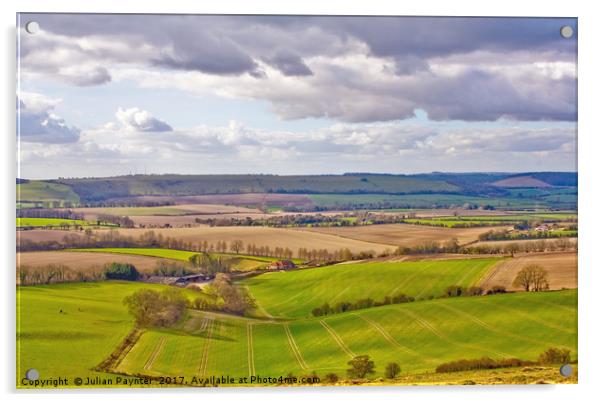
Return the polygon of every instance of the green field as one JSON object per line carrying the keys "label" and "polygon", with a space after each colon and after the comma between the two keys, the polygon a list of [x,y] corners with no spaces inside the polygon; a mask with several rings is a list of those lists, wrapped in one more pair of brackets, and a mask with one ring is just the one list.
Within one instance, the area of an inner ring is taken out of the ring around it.
{"label": "green field", "polygon": [[395,262],[344,264],[312,269],[306,269],[295,271],[267,273],[241,282],[248,287],[260,305],[269,313],[275,316],[294,317],[309,316],[312,309],[318,307],[327,301],[331,306],[342,301],[353,302],[369,297],[379,302],[386,296],[393,296],[401,293],[418,298],[438,297],[443,294],[445,288],[451,285],[469,286],[478,282],[500,258],[484,258],[482,259],[417,261],[413,262]]}
{"label": "green field", "polygon": [[[550,347],[569,348],[576,359],[577,347],[577,290],[555,292],[521,293],[490,296],[449,298],[377,307],[324,317],[271,321],[193,311],[173,329],[147,329],[116,368],[116,372],[157,376],[250,376],[285,376],[290,373],[298,376],[316,371],[319,375],[334,372],[344,379],[348,362],[354,355],[367,354],[375,361],[376,374],[371,377],[381,377],[386,363],[396,362],[401,366],[403,375],[431,372],[439,363],[465,358],[488,356],[495,359],[510,357],[533,360],[544,350]],[[121,301],[126,296],[143,287],[161,288],[161,285],[111,281],[98,283],[84,283],[23,287],[18,287],[17,342],[19,379],[28,368],[35,367],[45,376],[72,376],[101,375],[104,379],[113,375],[94,372],[93,368],[109,355],[132,328],[133,323]],[[198,292],[183,290],[192,297],[199,296]],[[269,311],[273,305],[265,304]]]}
{"label": "green field", "polygon": [[[131,282],[108,281],[95,283],[78,283],[17,287],[17,377],[20,378],[28,368],[36,368],[44,377],[57,376],[94,375],[92,369],[112,353],[114,349],[132,328],[133,320],[122,304],[122,299],[140,288],[150,288],[161,289],[166,286]],[[191,298],[198,297],[201,293],[188,290],[181,290]]]}
{"label": "green field", "polygon": [[577,220],[577,215],[573,213],[536,213],[534,214],[500,215],[476,216],[463,216],[424,218],[414,218],[404,219],[405,223],[454,228],[455,227],[480,226],[491,226],[517,224],[527,221],[555,222],[570,221]]}
{"label": "green field", "polygon": [[73,206],[79,204],[79,197],[69,186],[62,184],[40,181],[30,181],[28,182],[16,185],[17,204],[21,204],[22,207],[30,207],[34,206],[49,207],[64,207],[65,203],[69,203]]}
{"label": "green field", "polygon": [[49,227],[72,226],[89,226],[96,224],[92,222],[88,222],[84,220],[67,219],[57,218],[16,218],[16,227]]}
{"label": "green field", "polygon": [[[120,366],[123,371],[154,375],[187,375],[196,374],[245,376],[254,373],[261,376],[302,375],[315,371],[322,376],[331,371],[345,378],[346,363],[355,355],[368,354],[375,360],[377,377],[382,377],[384,366],[390,362],[398,362],[405,374],[430,371],[439,363],[452,360],[488,356],[498,359],[508,357],[536,360],[541,351],[552,346],[569,348],[576,357],[576,290],[533,294],[513,294],[472,298],[452,298],[367,309],[320,319],[316,318],[274,323],[198,313],[188,330],[179,329],[170,331],[148,331]],[[156,349],[160,349],[149,366],[149,358]],[[192,354],[185,351],[196,350]]]}

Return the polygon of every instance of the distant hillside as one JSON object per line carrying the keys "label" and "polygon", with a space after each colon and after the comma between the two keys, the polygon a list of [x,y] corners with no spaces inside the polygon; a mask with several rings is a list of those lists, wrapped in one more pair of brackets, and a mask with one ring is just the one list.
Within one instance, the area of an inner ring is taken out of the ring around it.
{"label": "distant hillside", "polygon": [[459,186],[440,180],[429,180],[412,176],[396,175],[354,175],[325,175],[289,176],[267,175],[139,175],[105,178],[65,179],[54,181],[70,187],[85,201],[98,201],[114,198],[147,195],[173,195],[177,196],[215,194],[266,193],[311,194],[331,193],[352,194],[382,193],[391,194],[436,193],[448,193],[462,191]]}
{"label": "distant hillside", "polygon": [[[410,198],[387,200],[378,197],[353,199],[352,208],[398,208],[415,207],[414,195],[429,195],[428,200],[417,205],[442,207],[467,204],[506,207],[521,205],[532,208],[549,207],[560,209],[576,209],[577,187],[577,173],[557,172],[513,173],[436,173],[409,175],[354,173],[339,175],[299,175],[295,176],[261,175],[138,175],[98,178],[64,178],[46,181],[21,179],[17,181],[18,207],[50,207],[84,205],[94,205],[118,202],[121,206],[137,199],[167,196],[174,198],[193,196],[226,196],[239,194],[322,195],[332,194],[346,197],[368,195],[385,195]],[[339,205],[348,198],[334,199]],[[156,200],[160,203],[166,200]]]}
{"label": "distant hillside", "polygon": [[496,187],[515,188],[548,188],[553,186],[545,182],[535,178],[531,176],[521,176],[517,177],[513,177],[499,180],[491,184]]}

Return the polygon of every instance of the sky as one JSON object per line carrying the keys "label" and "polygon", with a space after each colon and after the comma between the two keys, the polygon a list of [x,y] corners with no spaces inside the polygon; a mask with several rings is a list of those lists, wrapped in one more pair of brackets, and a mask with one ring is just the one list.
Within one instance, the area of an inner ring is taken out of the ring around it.
{"label": "sky", "polygon": [[[216,174],[338,174],[348,172],[372,172],[376,173],[570,171],[576,171],[577,111],[577,24],[575,19],[517,18],[351,17],[67,14],[19,14],[17,23],[18,59],[17,128],[18,176],[24,178],[95,177],[145,173]],[[560,35],[560,28],[569,24],[576,34],[567,40]],[[40,30],[33,35],[24,29],[28,21],[38,22]]]}

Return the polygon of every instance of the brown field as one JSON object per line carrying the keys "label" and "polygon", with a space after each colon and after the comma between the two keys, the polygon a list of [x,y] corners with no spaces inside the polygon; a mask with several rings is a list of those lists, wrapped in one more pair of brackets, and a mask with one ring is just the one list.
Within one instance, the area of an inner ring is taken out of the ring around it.
{"label": "brown field", "polygon": [[[246,244],[253,243],[258,246],[283,247],[288,247],[296,253],[301,246],[310,249],[326,249],[332,252],[344,248],[348,248],[353,252],[373,250],[377,252],[381,252],[392,247],[385,244],[380,244],[314,232],[283,228],[255,227],[216,227],[198,226],[200,227],[183,228],[154,229],[155,233],[161,234],[165,237],[172,237],[199,244],[205,240],[211,243],[222,241],[242,240]],[[148,229],[122,229],[118,231],[125,235],[138,236]]]}
{"label": "brown field", "polygon": [[[288,247],[296,253],[299,248],[304,247],[310,249],[326,249],[331,252],[343,248],[348,248],[354,253],[371,250],[379,252],[394,248],[389,245],[363,241],[315,232],[292,229],[260,227],[219,227],[197,226],[189,228],[168,228],[148,229],[144,228],[124,229],[117,230],[120,234],[137,237],[150,230],[165,237],[171,237],[198,244],[206,240],[210,243],[221,241],[243,240],[244,244],[253,243],[258,246],[281,247]],[[52,240],[61,241],[66,234],[73,234],[83,236],[82,232],[55,230],[29,230],[18,232],[22,239],[30,239],[37,242]],[[105,231],[108,229],[99,229],[95,231]]]}
{"label": "brown field", "polygon": [[455,238],[462,244],[469,243],[478,240],[478,235],[492,229],[487,227],[467,228],[452,228],[434,227],[423,225],[399,224],[387,224],[385,225],[374,225],[351,227],[299,228],[298,231],[308,231],[338,236],[345,238],[395,246],[413,246],[423,244],[430,241],[442,242]]}
{"label": "brown field", "polygon": [[50,230],[42,229],[38,229],[34,230],[28,230],[24,231],[18,230],[16,234],[17,243],[18,245],[20,240],[30,240],[35,242],[48,241],[54,241],[61,242],[66,235],[72,235],[83,236],[83,232],[79,231],[71,230],[49,229]]}
{"label": "brown field", "polygon": [[37,251],[33,252],[25,252],[17,253],[17,266],[43,266],[49,264],[59,264],[67,266],[72,269],[78,270],[91,268],[114,262],[125,263],[131,263],[141,272],[147,273],[152,271],[158,261],[172,261],[160,258],[134,255],[116,254],[89,252],[53,251]]}
{"label": "brown field", "polygon": [[488,289],[496,285],[504,286],[510,290],[523,290],[512,285],[512,283],[518,272],[527,265],[535,264],[540,265],[548,271],[548,279],[551,290],[556,290],[564,288],[577,288],[577,281],[578,261],[576,252],[547,252],[541,253],[525,254],[504,260],[497,264],[488,275],[480,284],[481,287]]}

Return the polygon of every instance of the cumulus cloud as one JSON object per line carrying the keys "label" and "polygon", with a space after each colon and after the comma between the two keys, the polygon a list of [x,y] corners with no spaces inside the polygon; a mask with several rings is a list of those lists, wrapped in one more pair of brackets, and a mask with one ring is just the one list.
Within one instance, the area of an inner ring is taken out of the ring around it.
{"label": "cumulus cloud", "polygon": [[166,132],[173,131],[173,128],[167,123],[152,116],[148,111],[142,110],[136,107],[125,109],[119,108],[115,115],[118,121],[128,130],[142,132]]}
{"label": "cumulus cloud", "polygon": [[326,117],[348,122],[368,122],[403,119],[414,116],[414,109],[423,109],[434,120],[492,121],[498,119],[576,121],[576,39],[565,40],[558,34],[560,25],[577,25],[574,19],[488,18],[444,18],[244,16],[191,16],[31,14],[45,31],[43,35],[21,35],[21,64],[24,77],[49,77],[76,85],[95,85],[126,78],[147,86],[164,86],[195,92],[211,92],[219,96],[268,101],[274,113],[285,119]]}
{"label": "cumulus cloud", "polygon": [[77,128],[68,126],[64,119],[61,118],[53,113],[54,108],[61,101],[58,99],[51,99],[41,94],[22,92],[17,99],[17,104],[18,136],[21,141],[51,144],[52,143],[59,144],[77,142],[81,131]]}

